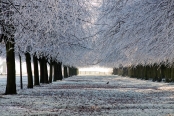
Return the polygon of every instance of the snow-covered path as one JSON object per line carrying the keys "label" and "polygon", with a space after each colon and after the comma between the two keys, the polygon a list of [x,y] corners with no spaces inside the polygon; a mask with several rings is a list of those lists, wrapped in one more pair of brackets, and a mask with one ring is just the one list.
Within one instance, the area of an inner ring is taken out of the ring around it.
{"label": "snow-covered path", "polygon": [[[42,84],[40,87],[34,87],[34,89],[27,89],[26,87],[22,90],[18,89],[18,95],[0,95],[0,116],[10,116],[14,115],[18,116],[29,115],[37,116],[35,115],[64,116],[112,116],[174,116],[174,84],[162,83],[140,80],[125,77],[115,76],[75,76],[62,80],[64,81],[58,81],[51,84],[45,85]],[[5,88],[5,83],[0,83],[0,93],[3,93]],[[3,82],[4,78],[0,78],[0,82]],[[25,78],[24,83],[26,84]]]}

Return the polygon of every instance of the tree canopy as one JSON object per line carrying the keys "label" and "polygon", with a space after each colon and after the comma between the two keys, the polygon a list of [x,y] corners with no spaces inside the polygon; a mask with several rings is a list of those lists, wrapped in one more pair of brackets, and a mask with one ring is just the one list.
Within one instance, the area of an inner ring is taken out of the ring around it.
{"label": "tree canopy", "polygon": [[[98,65],[112,67],[117,67],[121,64],[124,66],[143,64],[149,64],[165,62],[171,64],[173,63],[174,53],[173,48],[174,38],[173,40],[174,10],[173,8],[174,0],[107,0],[35,0],[0,0],[0,36],[14,37],[15,43],[15,53],[28,53],[35,55],[39,58],[44,56],[49,59],[53,59],[67,65],[74,66]],[[0,55],[4,57],[5,51],[5,47],[3,43],[9,40],[1,40],[0,47]]]}

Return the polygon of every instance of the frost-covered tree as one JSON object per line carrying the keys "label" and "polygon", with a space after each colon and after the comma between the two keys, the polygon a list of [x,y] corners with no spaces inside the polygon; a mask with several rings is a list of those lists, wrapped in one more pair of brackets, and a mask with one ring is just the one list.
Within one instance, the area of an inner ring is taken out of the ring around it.
{"label": "frost-covered tree", "polygon": [[[0,30],[1,28],[0,35],[1,35],[0,42],[2,44],[4,43],[6,48],[6,55],[7,71],[7,81],[6,90],[5,94],[16,94],[16,84],[15,79],[16,81],[15,72],[15,55],[14,51],[15,41],[14,36],[15,30],[14,26],[12,22],[13,19],[11,18],[13,15],[13,11],[11,9],[11,5],[9,4],[7,4],[7,0],[1,0],[0,3]],[[2,47],[3,45],[0,45]],[[2,48],[1,50],[3,50]]]}
{"label": "frost-covered tree", "polygon": [[142,64],[151,64],[155,63],[159,64],[163,61],[168,61],[168,63],[173,63],[173,8],[174,0],[159,1],[161,0],[118,0],[114,1],[110,0],[104,0],[102,8],[103,13],[101,15],[100,22],[107,25],[101,27],[102,32],[101,38],[103,38],[99,40],[99,50],[101,50],[102,64],[105,65],[105,64],[112,67],[120,65],[118,64],[123,64],[124,66]]}
{"label": "frost-covered tree", "polygon": [[[26,57],[30,60],[30,56],[28,55],[33,55],[39,59],[43,59],[52,60],[55,62],[61,62],[64,64],[72,66],[82,64],[80,61],[83,57],[79,57],[82,52],[84,54],[92,50],[91,45],[92,39],[95,35],[95,31],[91,30],[95,20],[95,14],[93,10],[97,8],[91,0],[50,0],[46,1],[42,0],[37,0],[33,1],[29,0],[0,0],[1,10],[0,14],[1,26],[1,35],[7,36],[7,40],[4,42],[11,42],[9,38],[13,37],[14,41],[12,43],[13,45],[15,41],[15,48],[13,48],[13,53],[21,54],[25,53]],[[28,74],[30,75],[28,87],[31,85],[32,88],[32,74]],[[30,61],[27,61],[27,67],[31,68]],[[31,69],[26,70],[31,73]],[[2,44],[0,47],[3,47]],[[46,66],[46,64],[43,65]]]}

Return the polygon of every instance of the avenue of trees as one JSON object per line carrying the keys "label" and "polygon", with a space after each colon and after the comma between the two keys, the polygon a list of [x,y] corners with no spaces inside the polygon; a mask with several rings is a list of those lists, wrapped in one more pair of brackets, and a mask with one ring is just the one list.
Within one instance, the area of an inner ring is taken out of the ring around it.
{"label": "avenue of trees", "polygon": [[[0,49],[1,47],[0,53],[1,57],[6,57],[7,67],[7,83],[6,90],[5,94],[16,94],[15,63],[15,57],[18,57],[20,61],[25,60],[26,61],[28,78],[28,88],[33,88],[33,85],[38,85],[41,83],[50,83],[57,80],[62,80],[62,64],[64,68],[64,76],[65,78],[69,76],[77,75],[77,68],[74,68],[77,66],[75,62],[80,62],[77,58],[80,54],[91,50],[90,45],[86,44],[92,42],[88,39],[93,35],[90,31],[91,26],[93,18],[92,17],[93,14],[91,10],[94,6],[90,4],[90,1],[78,0],[65,0],[50,0],[46,1],[42,0],[37,0],[33,1],[27,0],[0,0]],[[33,61],[34,67],[34,74],[32,74],[31,64]],[[50,67],[50,75],[48,75],[48,63]],[[21,76],[21,89],[22,87],[22,74]]]}
{"label": "avenue of trees", "polygon": [[[155,81],[160,81],[164,79],[168,82],[174,81],[173,77],[174,73],[173,69],[174,47],[174,25],[174,0],[45,0],[0,0],[0,57],[6,57],[7,65],[7,83],[6,94],[16,94],[15,75],[15,57],[19,59],[26,60],[28,76],[28,88],[33,88],[33,85],[39,85],[39,83],[50,83],[57,80],[62,79],[61,67],[64,66],[64,76],[75,75],[77,74],[77,68],[72,68],[75,67],[90,65],[99,65],[114,68],[114,74],[139,78],[144,79],[152,79]],[[34,75],[31,71],[31,61],[34,65]],[[48,75],[47,67],[48,63],[50,67],[50,75]],[[40,68],[40,72],[38,72],[38,68]]]}
{"label": "avenue of trees", "polygon": [[174,4],[174,0],[118,0],[114,1],[108,0],[103,0],[105,1],[102,8],[103,13],[101,15],[101,19],[98,20],[105,25],[100,28],[102,32],[100,36],[102,39],[98,38],[98,50],[100,50],[99,56],[102,61],[100,65],[106,66],[114,68],[114,74],[131,77],[143,79],[151,79],[154,81],[161,81],[163,80],[167,82],[174,82],[174,73],[173,69],[174,69],[173,63],[174,59],[174,50],[173,52],[174,46],[174,38],[173,34],[174,24],[174,10],[173,8]]}

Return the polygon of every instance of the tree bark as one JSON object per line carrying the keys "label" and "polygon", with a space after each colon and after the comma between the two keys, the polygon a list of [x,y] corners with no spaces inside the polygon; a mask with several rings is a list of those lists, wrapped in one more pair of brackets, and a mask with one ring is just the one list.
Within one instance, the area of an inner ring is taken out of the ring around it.
{"label": "tree bark", "polygon": [[174,82],[174,64],[172,64],[171,69],[171,81]]}
{"label": "tree bark", "polygon": [[57,62],[54,62],[54,80],[52,81],[57,81],[58,79],[58,71]]}
{"label": "tree bark", "polygon": [[40,85],[39,81],[39,77],[38,64],[38,60],[36,56],[33,56],[34,70],[34,85]]}
{"label": "tree bark", "polygon": [[171,82],[171,68],[166,66],[165,76],[166,74],[165,78],[166,83],[167,82]]}
{"label": "tree bark", "polygon": [[134,76],[134,66],[132,66],[130,70],[131,74],[130,72],[132,79]]}
{"label": "tree bark", "polygon": [[[15,65],[15,61],[14,46],[14,38],[11,38],[10,41],[6,41],[6,55],[7,71],[7,79],[6,90],[5,94],[17,94],[16,89],[16,80]],[[8,38],[6,37],[5,37],[6,39]]]}
{"label": "tree bark", "polygon": [[139,68],[140,72],[139,73],[139,78],[142,79],[143,77],[143,66],[141,65],[139,66],[140,70]]}
{"label": "tree bark", "polygon": [[155,81],[157,81],[158,77],[157,72],[157,67],[158,69],[157,64],[155,64],[151,67],[153,68],[152,73],[153,77],[152,75],[152,80]]}
{"label": "tree bark", "polygon": [[67,68],[68,67],[64,66],[64,78],[67,78],[68,76]]}
{"label": "tree bark", "polygon": [[28,88],[33,88],[33,79],[32,75],[31,62],[31,58],[29,53],[25,53],[26,59],[27,72],[28,76]]}
{"label": "tree bark", "polygon": [[69,72],[70,68],[69,70],[69,67],[67,67],[67,76],[70,77]]}
{"label": "tree bark", "polygon": [[161,80],[161,69],[158,65],[157,70],[157,81],[160,82]]}
{"label": "tree bark", "polygon": [[149,66],[147,64],[145,67],[145,80],[148,80],[149,78]]}
{"label": "tree bark", "polygon": [[52,60],[50,60],[50,72],[49,79],[49,83],[52,83]]}
{"label": "tree bark", "polygon": [[[127,68],[125,68],[124,70],[125,76],[127,73]],[[78,75],[78,68],[76,68],[76,75]]]}
{"label": "tree bark", "polygon": [[146,67],[142,66],[142,74],[141,79],[144,79],[145,77],[145,68]]}
{"label": "tree bark", "polygon": [[131,77],[131,67],[128,67],[128,76]]}
{"label": "tree bark", "polygon": [[39,59],[40,67],[40,83],[44,83],[44,67],[43,58],[41,58]]}
{"label": "tree bark", "polygon": [[43,64],[44,62],[44,83],[48,84],[49,83],[48,78],[48,74],[47,65],[47,61],[44,57],[43,61],[44,60]]}
{"label": "tree bark", "polygon": [[69,77],[73,76],[72,75],[72,69],[73,68],[69,67]]}
{"label": "tree bark", "polygon": [[58,80],[62,80],[63,79],[62,72],[62,63],[58,62]]}
{"label": "tree bark", "polygon": [[19,54],[20,67],[20,83],[21,89],[23,89],[23,85],[22,76],[22,64],[21,59],[21,55]]}
{"label": "tree bark", "polygon": [[164,64],[162,64],[161,67],[161,81],[164,77],[165,79],[165,68],[166,68]]}

